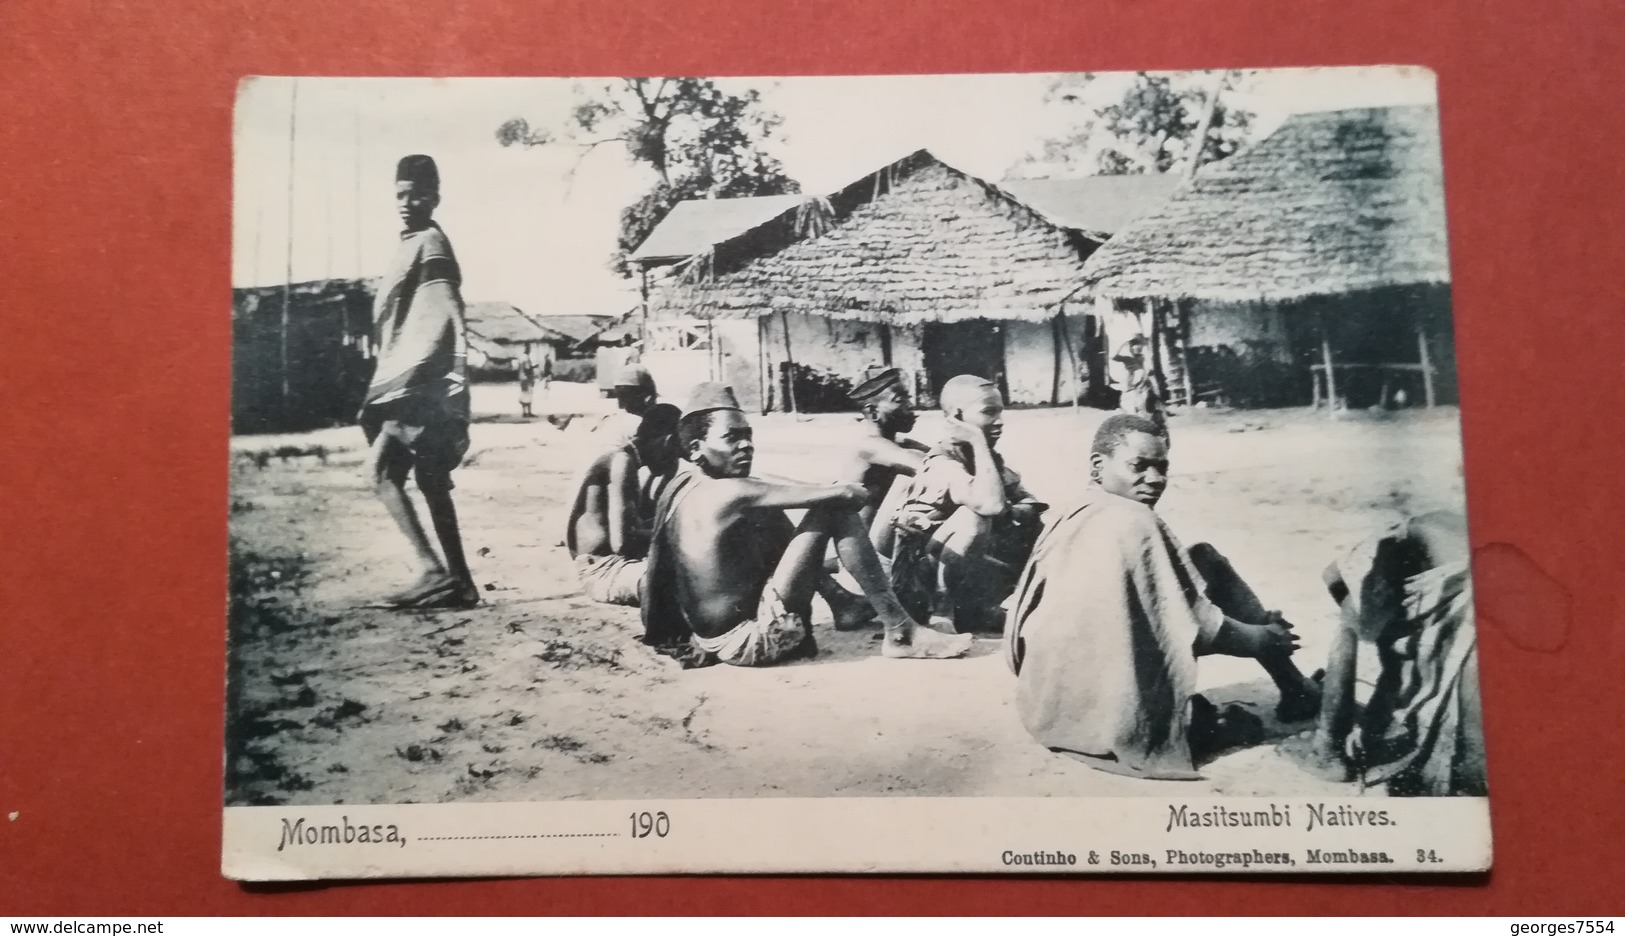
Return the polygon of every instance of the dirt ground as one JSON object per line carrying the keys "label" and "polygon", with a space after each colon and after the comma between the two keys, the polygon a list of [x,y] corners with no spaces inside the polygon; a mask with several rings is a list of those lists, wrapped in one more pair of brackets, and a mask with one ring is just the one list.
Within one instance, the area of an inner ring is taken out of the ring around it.
{"label": "dirt ground", "polygon": [[[227,803],[236,805],[833,795],[1035,796],[1316,794],[1337,789],[1299,771],[1267,745],[1226,754],[1203,768],[1207,780],[1176,784],[1115,777],[1045,751],[1027,737],[1013,709],[1013,683],[994,639],[979,639],[969,659],[941,662],[883,660],[867,634],[836,634],[817,605],[818,659],[774,669],[708,668],[686,672],[640,645],[637,611],[595,604],[580,595],[561,537],[573,475],[604,440],[596,416],[520,421],[513,387],[478,386],[472,450],[455,480],[465,539],[486,603],[471,611],[404,613],[362,607],[414,578],[410,553],[360,476],[364,446],[357,428],[233,439],[231,646],[228,697]],[[1324,661],[1336,613],[1318,578],[1336,552],[1406,512],[1461,505],[1456,409],[1394,414],[1350,413],[1335,421],[1305,410],[1184,413],[1173,417],[1173,480],[1159,510],[1186,544],[1209,541],[1300,631],[1306,671]],[[1088,438],[1105,413],[1089,410],[1032,410],[1011,412],[1001,449],[1039,497],[1058,502],[1081,481]],[[757,417],[758,472],[817,481],[830,478],[832,449],[858,430],[852,416]],[[1254,663],[1212,656],[1201,661],[1200,689],[1216,702],[1238,701],[1254,707],[1277,738],[1271,687]],[[557,384],[536,402],[542,414],[605,413],[588,386]],[[934,438],[934,418],[926,414],[914,435]]]}

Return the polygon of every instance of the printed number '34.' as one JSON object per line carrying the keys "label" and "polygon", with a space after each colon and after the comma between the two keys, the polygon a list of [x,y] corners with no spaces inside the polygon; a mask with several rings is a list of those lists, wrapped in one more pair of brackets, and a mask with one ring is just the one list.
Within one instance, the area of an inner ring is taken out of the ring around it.
{"label": "printed number '34.'", "polygon": [[651,813],[644,811],[631,813],[630,818],[633,838],[646,838],[652,835],[656,837],[663,838],[667,836],[670,830],[670,820],[667,814],[663,811]]}

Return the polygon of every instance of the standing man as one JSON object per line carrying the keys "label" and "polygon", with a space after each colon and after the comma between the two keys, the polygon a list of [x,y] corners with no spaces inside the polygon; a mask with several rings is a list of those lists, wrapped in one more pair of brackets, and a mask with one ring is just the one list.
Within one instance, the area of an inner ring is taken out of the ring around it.
{"label": "standing man", "polygon": [[911,615],[929,616],[930,627],[950,634],[969,629],[998,630],[997,606],[1009,595],[1038,535],[1043,505],[1024,489],[1020,478],[994,450],[1003,432],[1003,399],[997,388],[988,379],[962,374],[948,381],[940,394],[946,428],[945,441],[929,453],[894,521],[898,531],[891,581]]}
{"label": "standing man", "polygon": [[[868,498],[861,484],[810,485],[775,483],[750,477],[754,454],[753,433],[730,388],[717,384],[699,384],[678,428],[683,454],[690,464],[667,489],[657,510],[643,603],[646,642],[667,647],[685,640],[700,662],[720,662],[741,666],[766,666],[816,654],[810,623],[810,604],[824,574],[823,557],[831,539],[842,563],[858,582],[884,627],[884,657],[938,659],[962,656],[970,647],[971,637],[949,637],[917,627],[893,594],[856,512]],[[785,510],[806,509],[802,523],[793,526]]]}
{"label": "standing man", "polygon": [[[359,417],[370,447],[369,473],[377,495],[416,552],[425,572],[414,585],[384,600],[388,606],[407,608],[471,607],[480,599],[466,560],[453,501],[451,473],[460,463],[469,446],[470,405],[466,374],[466,336],[459,267],[447,237],[431,217],[440,200],[437,166],[429,156],[413,155],[402,158],[397,167],[396,200],[403,229],[395,256],[378,289],[373,314],[373,341],[377,351],[376,368]],[[415,477],[445,558],[436,555],[405,487],[409,475]]]}
{"label": "standing man", "polygon": [[532,408],[534,388],[537,378],[536,368],[527,351],[526,355],[520,359],[518,370],[519,400],[522,418],[529,418],[533,415]]}

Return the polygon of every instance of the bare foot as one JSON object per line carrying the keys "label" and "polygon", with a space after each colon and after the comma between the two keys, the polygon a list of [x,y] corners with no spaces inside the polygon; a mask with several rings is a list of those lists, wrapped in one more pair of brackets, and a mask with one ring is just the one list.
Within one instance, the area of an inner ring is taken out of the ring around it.
{"label": "bare foot", "polygon": [[399,605],[402,610],[426,610],[467,609],[477,606],[481,600],[478,588],[472,581],[465,581],[452,578],[448,584],[424,595],[416,601]]}
{"label": "bare foot", "polygon": [[974,639],[971,635],[946,635],[924,627],[913,627],[911,635],[905,630],[888,633],[881,652],[884,657],[898,659],[948,659],[960,657],[968,652]]}
{"label": "bare foot", "polygon": [[823,595],[834,617],[834,628],[838,631],[850,631],[863,630],[876,624],[877,615],[872,605],[867,598],[861,595],[855,595],[838,586],[833,586]]}
{"label": "bare foot", "polygon": [[416,607],[429,600],[440,598],[446,593],[455,591],[459,584],[458,580],[445,571],[427,571],[408,588],[385,597],[380,604],[386,607]]}
{"label": "bare foot", "polygon": [[1252,747],[1263,742],[1265,736],[1262,719],[1239,704],[1231,703],[1219,709],[1203,696],[1194,694],[1191,699],[1189,738],[1193,759],[1200,761],[1209,759],[1234,748]]}
{"label": "bare foot", "polygon": [[1306,731],[1284,739],[1276,745],[1276,751],[1301,769],[1317,778],[1334,782],[1350,782],[1353,778],[1353,771],[1344,758],[1328,745],[1320,742],[1316,731]]}
{"label": "bare foot", "polygon": [[1285,723],[1303,721],[1315,718],[1319,714],[1322,700],[1321,684],[1325,675],[1325,670],[1317,670],[1313,676],[1303,682],[1299,688],[1288,691],[1283,689],[1280,701],[1275,709],[1277,719]]}

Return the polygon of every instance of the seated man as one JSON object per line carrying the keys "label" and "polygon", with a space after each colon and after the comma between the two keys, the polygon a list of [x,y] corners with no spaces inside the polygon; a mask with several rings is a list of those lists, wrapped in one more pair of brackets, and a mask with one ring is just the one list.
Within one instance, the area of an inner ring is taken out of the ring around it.
{"label": "seated man", "polygon": [[618,447],[630,441],[643,417],[655,403],[658,397],[655,381],[647,367],[634,361],[622,365],[615,373],[608,393],[617,403],[617,412],[603,416],[594,427],[594,431],[606,436],[610,447]]}
{"label": "seated man", "polygon": [[631,442],[596,457],[579,480],[566,531],[566,545],[574,560],[585,595],[598,602],[634,606],[638,604],[654,508],[663,487],[676,470],[677,461],[673,437],[681,411],[668,404],[656,404],[645,413]]}
{"label": "seated man", "polygon": [[856,480],[863,484],[868,494],[867,502],[859,513],[870,533],[871,541],[884,562],[892,555],[896,532],[892,521],[898,506],[907,495],[909,485],[906,480],[919,472],[929,447],[913,439],[897,437],[912,430],[917,419],[902,383],[902,374],[897,368],[888,368],[859,384],[848,394],[863,414],[864,438],[850,451],[843,473],[843,480]]}
{"label": "seated man", "polygon": [[1006,467],[994,448],[1002,433],[1003,398],[990,380],[963,374],[948,381],[941,391],[941,404],[946,416],[946,440],[927,455],[894,520],[898,535],[890,579],[909,614],[929,618],[930,627],[950,634],[969,629],[999,629],[998,606],[1009,594],[1037,536],[1043,507],[1023,488],[1018,474]]}
{"label": "seated man", "polygon": [[[909,489],[909,479],[917,473],[929,448],[916,440],[897,437],[913,428],[916,418],[903,384],[900,370],[889,367],[860,383],[848,395],[861,409],[863,436],[847,450],[839,478],[864,484],[869,499],[858,512],[884,569],[888,571],[897,533],[892,522]],[[825,558],[825,569],[835,574],[835,588],[844,589],[849,597],[858,587],[849,574],[841,573],[832,548]],[[858,629],[873,622],[872,615],[836,613],[837,629]],[[821,590],[827,600],[834,595],[828,587]],[[837,596],[831,608],[839,608],[843,601]]]}
{"label": "seated man", "polygon": [[[868,498],[863,486],[851,482],[825,486],[772,483],[750,477],[754,454],[753,433],[730,388],[717,384],[700,384],[680,424],[679,437],[687,464],[668,488],[657,509],[644,601],[645,642],[667,648],[687,641],[694,652],[689,662],[763,666],[816,654],[810,627],[810,603],[824,572],[822,558],[831,538],[842,563],[852,573],[884,626],[883,656],[934,659],[962,656],[969,648],[970,638],[947,637],[916,628],[892,592],[856,512]],[[792,526],[784,510],[805,508],[807,513],[799,526]]]}
{"label": "seated man", "polygon": [[1235,744],[1263,740],[1258,718],[1235,705],[1220,713],[1194,690],[1198,656],[1215,653],[1257,659],[1281,691],[1278,715],[1286,721],[1312,717],[1319,703],[1318,687],[1291,663],[1297,639],[1278,613],[1268,612],[1215,549],[1204,544],[1187,552],[1153,510],[1167,483],[1168,439],[1160,424],[1141,416],[1116,414],[1103,421],[1091,445],[1092,482],[1079,501],[1049,523],[1020,579],[1005,636],[1006,659],[1018,678],[1017,707],[1025,727],[1040,744],[1110,772],[1157,779],[1196,779],[1195,758]]}
{"label": "seated man", "polygon": [[[1479,702],[1472,590],[1465,517],[1442,511],[1405,520],[1361,544],[1327,568],[1325,581],[1340,610],[1340,627],[1328,661],[1324,698],[1315,730],[1284,741],[1279,750],[1323,778],[1344,782],[1360,775],[1365,786],[1384,784],[1389,795],[1486,795],[1482,718]],[[1363,713],[1357,709],[1354,696],[1358,642],[1362,637],[1376,644],[1379,666],[1373,690]]]}

